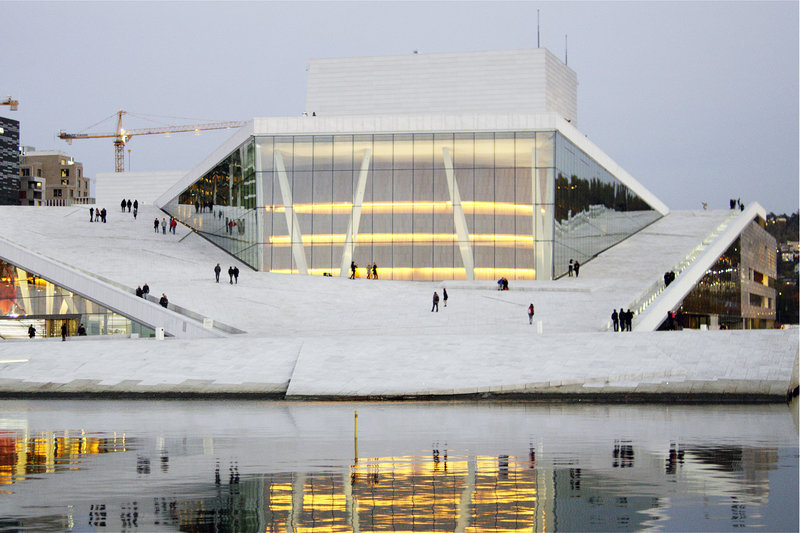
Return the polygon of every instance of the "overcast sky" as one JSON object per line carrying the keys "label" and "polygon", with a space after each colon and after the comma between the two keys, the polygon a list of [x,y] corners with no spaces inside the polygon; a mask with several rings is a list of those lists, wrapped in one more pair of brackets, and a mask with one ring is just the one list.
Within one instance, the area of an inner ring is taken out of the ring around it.
{"label": "overcast sky", "polygon": [[[578,128],[672,209],[698,209],[703,201],[722,209],[731,197],[760,202],[769,212],[794,212],[798,201],[798,2],[454,2],[432,3],[255,2],[97,3],[1,2],[3,45],[0,60],[0,96],[11,95],[21,102],[18,112],[0,105],[0,114],[21,121],[21,144],[65,151],[84,164],[86,175],[114,171],[112,139],[80,140],[70,146],[55,136],[60,128],[76,133],[122,109],[142,115],[156,115],[152,122],[126,116],[125,128],[217,120],[246,120],[256,116],[294,116],[304,112],[306,67],[310,58],[530,48],[537,47],[537,8],[541,19],[541,44],[563,59],[568,34],[568,65],[578,73]],[[129,145],[131,171],[191,169],[231,134],[224,131],[133,138]],[[115,124],[110,119],[91,131],[114,131]]]}

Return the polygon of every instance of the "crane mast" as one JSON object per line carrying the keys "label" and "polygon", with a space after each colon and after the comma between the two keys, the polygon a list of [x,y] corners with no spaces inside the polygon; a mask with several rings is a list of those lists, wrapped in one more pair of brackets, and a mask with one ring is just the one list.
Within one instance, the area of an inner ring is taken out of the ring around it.
{"label": "crane mast", "polygon": [[188,132],[196,132],[208,130],[236,128],[241,127],[246,122],[238,121],[216,122],[197,124],[190,124],[125,130],[122,125],[122,117],[129,112],[120,110],[114,114],[117,115],[116,131],[105,133],[68,133],[63,130],[59,130],[58,137],[71,144],[73,140],[101,138],[112,138],[115,150],[115,172],[124,172],[124,148],[133,136]]}

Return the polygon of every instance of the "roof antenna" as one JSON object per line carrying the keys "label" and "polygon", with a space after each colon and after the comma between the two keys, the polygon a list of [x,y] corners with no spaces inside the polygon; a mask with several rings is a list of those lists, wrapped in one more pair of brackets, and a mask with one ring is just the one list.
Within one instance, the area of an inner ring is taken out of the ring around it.
{"label": "roof antenna", "polygon": [[540,48],[540,33],[539,14],[539,9],[537,9],[537,48]]}
{"label": "roof antenna", "polygon": [[566,33],[565,36],[565,65],[568,65],[568,43],[567,39],[568,37]]}

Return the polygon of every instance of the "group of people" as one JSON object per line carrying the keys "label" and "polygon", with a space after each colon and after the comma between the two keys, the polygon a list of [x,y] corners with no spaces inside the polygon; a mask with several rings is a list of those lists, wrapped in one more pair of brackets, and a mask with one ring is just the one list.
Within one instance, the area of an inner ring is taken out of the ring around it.
{"label": "group of people", "polygon": [[139,205],[138,200],[133,200],[133,202],[129,199],[122,199],[120,204],[122,212],[125,212],[127,207],[127,212],[131,213],[131,207],[134,210],[132,211],[134,219],[136,219],[138,214],[138,209]]}
{"label": "group of people", "polygon": [[498,289],[499,290],[505,290],[505,291],[509,290],[509,283],[507,278],[503,277],[502,277],[497,281]]}
{"label": "group of people", "polygon": [[632,331],[632,321],[634,314],[629,308],[626,312],[623,308],[619,308],[619,313],[615,308],[613,311],[611,317],[614,331]]}
{"label": "group of people", "polygon": [[[433,304],[431,312],[438,312],[439,308],[439,304],[440,298],[436,291],[434,291],[433,296]],[[444,307],[447,307],[448,295],[446,288],[442,288],[442,298]]]}
{"label": "group of people", "polygon": [[[378,279],[377,263],[369,263],[366,268],[366,275],[367,279]],[[350,269],[351,273],[348,279],[355,279],[358,275],[358,266],[355,261],[351,261]]]}
{"label": "group of people", "polygon": [[159,233],[159,228],[161,226],[162,234],[166,234],[168,229],[172,234],[176,234],[177,220],[173,217],[171,215],[168,222],[164,217],[160,221],[158,217],[155,217],[154,222],[154,229],[155,233]]}
{"label": "group of people", "polygon": [[[67,323],[63,322],[60,329],[62,340],[63,343],[68,335],[68,330]],[[84,324],[80,323],[77,332],[78,336],[86,336],[87,334]],[[34,338],[36,334],[36,328],[30,323],[28,330],[28,334],[30,339]]]}
{"label": "group of people", "polygon": [[741,201],[739,197],[738,199],[730,199],[730,209],[736,209],[738,205],[739,210],[742,211],[744,210],[744,205]]}
{"label": "group of people", "polygon": [[90,213],[90,222],[97,222],[101,220],[104,223],[106,223],[106,217],[107,213],[105,208],[98,208],[90,207],[89,211]]}
{"label": "group of people", "polygon": [[147,299],[147,295],[149,294],[150,290],[149,285],[145,282],[146,283],[142,286],[138,286],[136,290],[136,296],[139,297]]}
{"label": "group of people", "polygon": [[664,279],[665,287],[668,287],[671,282],[675,280],[676,274],[672,271],[668,271],[664,273]]}
{"label": "group of people", "polygon": [[201,204],[199,201],[195,201],[194,205],[196,213],[208,211],[208,212],[213,213],[213,202],[209,201]]}
{"label": "group of people", "polygon": [[568,271],[568,276],[571,277],[573,276],[573,272],[576,279],[579,275],[580,263],[576,260],[571,259],[569,260]]}
{"label": "group of people", "polygon": [[[230,281],[230,284],[238,284],[239,269],[235,266],[229,266],[228,273]],[[216,283],[219,283],[220,274],[222,269],[218,262],[214,269],[215,277],[216,279]]]}

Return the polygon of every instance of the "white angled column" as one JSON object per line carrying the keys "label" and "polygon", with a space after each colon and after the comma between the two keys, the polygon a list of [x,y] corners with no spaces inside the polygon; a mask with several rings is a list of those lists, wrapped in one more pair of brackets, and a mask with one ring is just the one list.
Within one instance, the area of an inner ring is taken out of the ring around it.
{"label": "white angled column", "polygon": [[284,208],[286,220],[289,231],[292,252],[299,274],[308,274],[308,268],[299,223],[293,208],[292,193],[282,156],[279,150],[274,150],[274,157],[275,168],[277,172]]}
{"label": "white angled column", "polygon": [[471,243],[470,241],[466,219],[460,199],[460,195],[454,174],[454,170],[451,153],[447,147],[442,147],[442,153],[450,198],[453,207],[454,225],[456,232],[460,252],[466,275],[466,280],[474,280],[474,263]]}
{"label": "white angled column", "polygon": [[345,240],[340,269],[340,276],[347,277],[350,271],[350,264],[353,257],[356,238],[358,234],[362,209],[363,199],[365,192],[371,155],[371,149],[367,148],[362,159],[360,171],[353,198],[353,205],[348,224]]}

